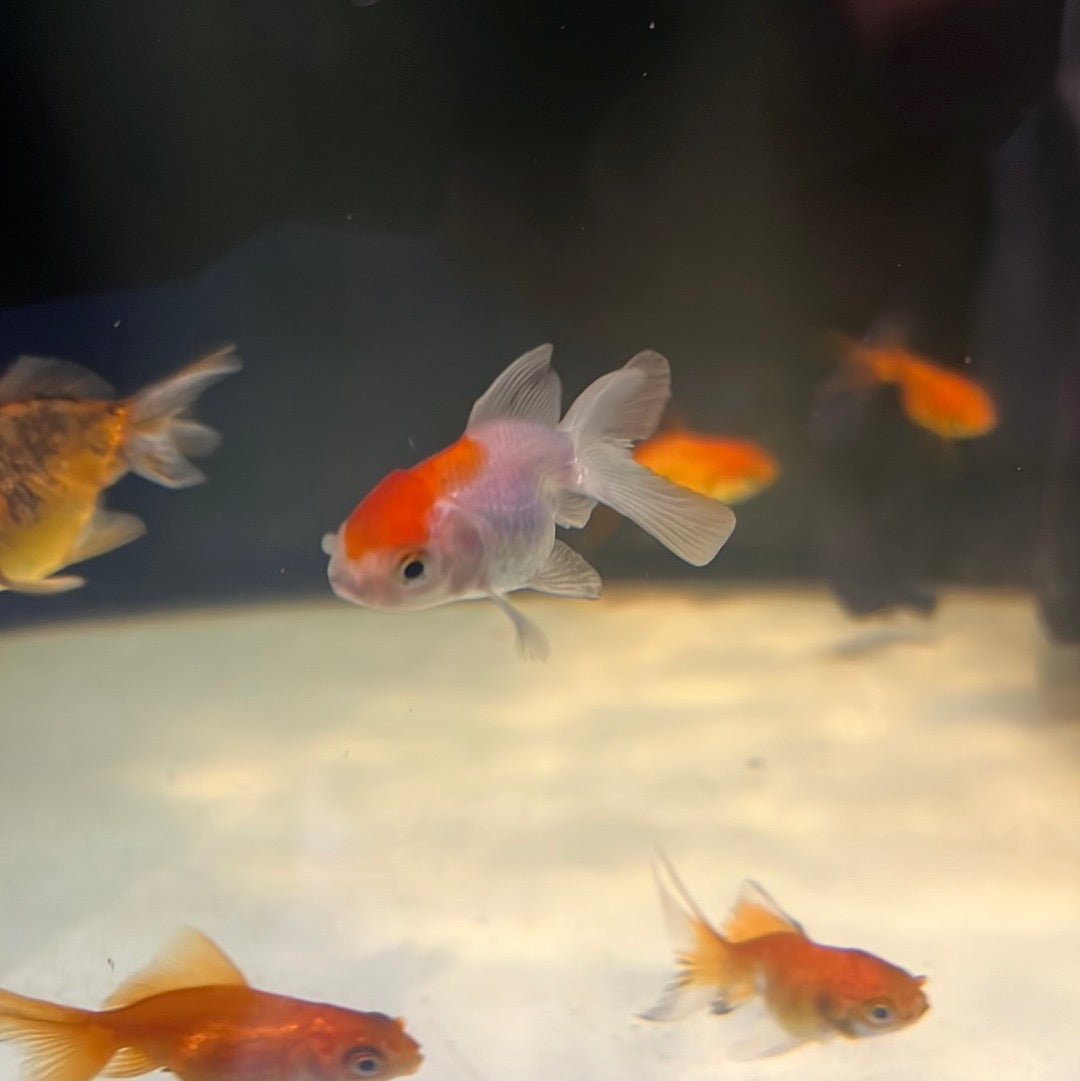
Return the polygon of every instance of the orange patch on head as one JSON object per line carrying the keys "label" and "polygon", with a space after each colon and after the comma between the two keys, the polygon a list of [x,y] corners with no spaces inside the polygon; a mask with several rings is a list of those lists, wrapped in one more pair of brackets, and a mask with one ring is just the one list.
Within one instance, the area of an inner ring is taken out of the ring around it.
{"label": "orange patch on head", "polygon": [[344,551],[348,558],[355,559],[370,551],[419,547],[428,542],[431,510],[439,497],[451,494],[477,475],[486,460],[484,447],[464,435],[458,441],[409,470],[396,470],[383,479],[355,508],[346,523],[344,533]]}
{"label": "orange patch on head", "polygon": [[357,506],[347,520],[344,531],[344,550],[347,558],[356,559],[370,551],[422,545],[427,539],[429,514],[436,497],[434,490],[413,471],[396,470],[384,478]]}

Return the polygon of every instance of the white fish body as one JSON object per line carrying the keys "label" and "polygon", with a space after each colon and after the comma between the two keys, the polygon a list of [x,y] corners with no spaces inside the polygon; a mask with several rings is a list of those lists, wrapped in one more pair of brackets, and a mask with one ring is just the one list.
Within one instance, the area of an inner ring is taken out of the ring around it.
{"label": "white fish body", "polygon": [[514,622],[521,648],[528,656],[544,656],[547,648],[541,632],[505,600],[508,593],[525,588],[567,597],[596,598],[601,590],[600,576],[586,561],[556,537],[556,527],[582,528],[597,502],[603,502],[640,525],[688,563],[703,565],[712,559],[734,529],[734,513],[720,503],[674,485],[633,462],[630,446],[654,432],[671,391],[667,359],[652,351],[640,352],[622,368],[598,379],[583,392],[560,421],[560,383],[550,365],[551,347],[545,344],[516,360],[474,405],[465,434],[457,442],[411,469],[390,474],[361,502],[336,533],[324,538],[332,587],[345,600],[383,610],[427,608],[459,599],[486,597],[498,604]]}

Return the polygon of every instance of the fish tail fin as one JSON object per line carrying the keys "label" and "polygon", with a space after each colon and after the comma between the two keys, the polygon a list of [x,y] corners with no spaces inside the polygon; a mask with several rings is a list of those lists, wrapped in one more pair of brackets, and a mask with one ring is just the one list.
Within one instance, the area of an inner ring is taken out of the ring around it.
{"label": "fish tail fin", "polygon": [[95,1012],[62,1006],[0,990],[0,1039],[21,1045],[23,1081],[89,1081],[103,1071],[119,1047],[119,1041],[100,1021],[100,1015]]}
{"label": "fish tail fin", "polygon": [[226,376],[239,370],[242,364],[230,345],[183,368],[169,377],[144,389],[130,401],[131,430],[123,453],[129,466],[135,472],[166,487],[181,488],[200,483],[206,477],[186,457],[210,454],[220,440],[214,430],[189,418],[186,413],[205,389]]}
{"label": "fish tail fin", "polygon": [[709,1008],[718,1013],[726,1012],[749,996],[752,990],[740,976],[733,945],[711,925],[692,899],[665,855],[659,851],[653,867],[666,924],[674,944],[677,969],[657,1003],[641,1016],[645,1019],[659,1021],[675,1021],[703,1008]]}
{"label": "fish tail fin", "polygon": [[651,350],[635,355],[625,366],[594,381],[574,402],[558,427],[572,437],[579,473],[577,492],[607,505],[640,526],[686,562],[699,567],[711,561],[729,537],[735,525],[734,513],[721,503],[675,485],[637,464],[632,457],[632,444],[653,434],[670,395],[670,373],[667,359]]}
{"label": "fish tail fin", "polygon": [[812,431],[818,441],[827,444],[850,442],[863,424],[867,406],[875,390],[885,383],[895,381],[885,377],[885,369],[874,360],[871,352],[864,344],[844,334],[828,332],[822,338],[825,348],[837,362],[834,370],[818,389],[812,413]]}

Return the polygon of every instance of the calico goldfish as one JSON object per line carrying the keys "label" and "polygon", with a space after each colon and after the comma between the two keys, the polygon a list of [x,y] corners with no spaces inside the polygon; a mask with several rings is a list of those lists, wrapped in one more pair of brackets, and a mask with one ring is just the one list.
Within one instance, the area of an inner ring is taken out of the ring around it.
{"label": "calico goldfish", "polygon": [[105,511],[101,493],[130,470],[167,487],[182,488],[201,482],[205,477],[185,456],[208,454],[218,442],[215,431],[187,417],[187,411],[204,389],[241,367],[230,346],[207,356],[127,399],[116,399],[106,381],[79,365],[61,360],[21,357],[0,378],[0,588],[43,595],[81,587],[82,577],[56,574],[64,567],[110,551],[143,535],[144,523],[134,515]]}
{"label": "calico goldfish", "polygon": [[703,435],[680,429],[672,429],[657,434],[634,448],[633,455],[635,461],[675,484],[729,504],[745,501],[774,483],[779,474],[778,463],[768,452],[753,442],[710,435]]}
{"label": "calico goldfish", "polygon": [[811,940],[800,925],[785,913],[759,885],[746,881],[722,930],[715,929],[700,911],[664,856],[655,871],[664,914],[675,942],[678,971],[658,1003],[643,1018],[671,1022],[706,1006],[719,1015],[741,1008],[752,1016],[752,1024],[731,1057],[754,1058],[782,1053],[807,1042],[827,1040],[838,1035],[855,1039],[903,1029],[918,1020],[928,1009],[923,977],[913,975],[863,950],[822,945]]}
{"label": "calico goldfish", "polygon": [[947,439],[975,438],[991,431],[997,426],[997,411],[993,396],[974,379],[943,367],[899,344],[885,342],[878,345],[863,344],[839,335],[833,335],[833,342],[848,366],[848,371],[840,376],[839,384],[894,384],[898,386],[903,412],[912,422]]}
{"label": "calico goldfish", "polygon": [[21,1045],[24,1081],[89,1081],[96,1076],[133,1077],[162,1068],[184,1081],[379,1081],[414,1073],[423,1061],[419,1046],[406,1032],[402,1021],[377,1012],[363,1012],[254,990],[229,958],[200,932],[185,928],[146,967],[123,983],[98,1011],[68,1007],[0,990],[0,1038]]}
{"label": "calico goldfish", "polygon": [[462,438],[414,467],[392,471],[355,508],[336,532],[323,537],[331,586],[341,599],[379,610],[422,609],[461,599],[489,598],[513,620],[520,650],[528,657],[543,657],[547,649],[542,632],[505,599],[509,592],[527,588],[558,596],[595,599],[601,591],[601,577],[581,556],[556,537],[556,527],[582,528],[597,503],[604,503],[635,522],[685,561],[699,567],[711,561],[734,529],[735,515],[724,505],[672,484],[633,461],[630,444],[653,434],[670,394],[669,362],[657,352],[644,351],[587,387],[560,420],[561,381],[550,365],[552,347],[544,344],[515,360],[474,404]]}

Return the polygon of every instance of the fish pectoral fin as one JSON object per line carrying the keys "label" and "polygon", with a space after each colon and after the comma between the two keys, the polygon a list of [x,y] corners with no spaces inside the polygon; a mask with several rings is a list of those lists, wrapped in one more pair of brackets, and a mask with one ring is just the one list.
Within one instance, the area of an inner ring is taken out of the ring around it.
{"label": "fish pectoral fin", "polygon": [[53,576],[45,579],[30,581],[14,580],[0,574],[0,590],[8,590],[14,592],[35,595],[50,595],[69,591],[79,588],[85,584],[85,579],[76,575]]}
{"label": "fish pectoral fin", "polygon": [[149,964],[122,983],[105,1001],[104,1006],[111,1009],[125,1006],[157,994],[186,988],[216,986],[248,986],[245,977],[227,956],[202,933],[192,928],[182,928],[165,945]]}
{"label": "fish pectoral fin", "polygon": [[159,1068],[160,1063],[143,1051],[134,1047],[127,1047],[118,1051],[110,1060],[107,1066],[102,1072],[101,1076],[123,1078],[136,1077],[153,1071]]}
{"label": "fish pectoral fin", "polygon": [[538,626],[530,620],[501,595],[489,593],[489,599],[499,607],[513,623],[516,632],[518,648],[523,658],[530,661],[542,661],[547,659],[550,653],[550,648],[545,636]]}
{"label": "fish pectoral fin", "polygon": [[124,513],[109,512],[99,507],[68,557],[69,562],[74,563],[98,556],[131,542],[143,535],[146,531],[145,523],[136,516]]}
{"label": "fish pectoral fin", "polygon": [[780,1055],[811,1040],[814,1036],[795,1032],[787,1028],[769,1009],[762,999],[755,999],[737,1012],[725,1025],[733,1027],[732,1040],[727,1049],[727,1057],[734,1061],[744,1061]]}
{"label": "fish pectoral fin", "polygon": [[474,404],[465,431],[487,421],[511,418],[536,422],[552,428],[558,424],[561,405],[561,384],[559,378],[550,365],[553,346],[546,344],[525,353],[506,368],[495,380],[489,388]]}
{"label": "fish pectoral fin", "polygon": [[527,588],[552,595],[583,599],[596,599],[600,596],[602,585],[600,575],[585,559],[563,542],[556,540],[548,559],[538,574],[526,583]]}

